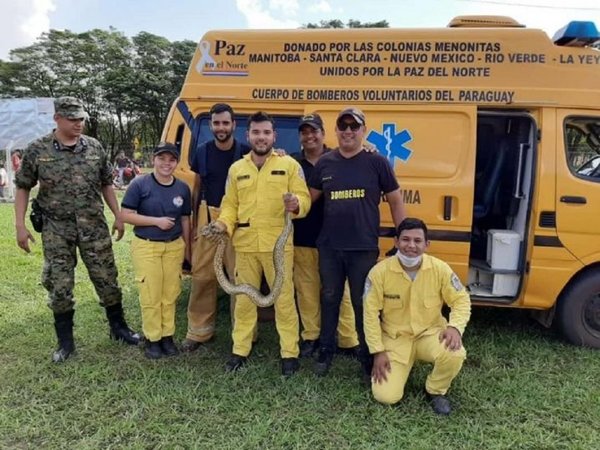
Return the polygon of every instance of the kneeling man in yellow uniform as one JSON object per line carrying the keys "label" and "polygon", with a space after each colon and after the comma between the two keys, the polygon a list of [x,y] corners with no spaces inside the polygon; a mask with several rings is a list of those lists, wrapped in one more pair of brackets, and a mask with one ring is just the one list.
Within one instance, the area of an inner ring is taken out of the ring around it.
{"label": "kneeling man in yellow uniform", "polygon": [[[427,378],[425,388],[427,396],[435,413],[445,415],[451,414],[451,405],[446,395],[452,381],[458,374],[466,357],[466,352],[462,342],[462,336],[470,316],[470,297],[457,276],[447,263],[424,253],[429,244],[427,227],[423,221],[413,218],[405,218],[398,227],[395,242],[397,253],[374,266],[368,275],[364,296],[364,326],[366,342],[374,358],[372,377],[372,390],[375,400],[385,404],[395,404],[402,399],[406,382],[414,362],[418,360],[433,363],[433,369]],[[450,307],[449,321],[441,314],[444,303]]]}

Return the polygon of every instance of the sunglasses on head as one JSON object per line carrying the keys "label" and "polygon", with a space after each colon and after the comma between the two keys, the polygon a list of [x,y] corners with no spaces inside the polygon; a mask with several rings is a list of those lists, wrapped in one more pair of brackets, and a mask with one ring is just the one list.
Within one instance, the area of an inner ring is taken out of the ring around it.
{"label": "sunglasses on head", "polygon": [[338,130],[342,131],[346,131],[348,127],[349,127],[351,131],[357,131],[361,126],[362,125],[355,121],[351,122],[338,121],[336,125],[337,125]]}

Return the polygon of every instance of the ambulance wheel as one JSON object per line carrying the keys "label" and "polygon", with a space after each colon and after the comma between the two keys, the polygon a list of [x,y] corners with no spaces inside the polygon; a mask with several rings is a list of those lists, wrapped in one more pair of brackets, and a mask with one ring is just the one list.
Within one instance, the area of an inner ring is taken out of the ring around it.
{"label": "ambulance wheel", "polygon": [[585,274],[580,277],[571,284],[561,296],[558,306],[558,325],[564,337],[570,342],[575,345],[597,348],[600,348],[600,271],[593,271]]}

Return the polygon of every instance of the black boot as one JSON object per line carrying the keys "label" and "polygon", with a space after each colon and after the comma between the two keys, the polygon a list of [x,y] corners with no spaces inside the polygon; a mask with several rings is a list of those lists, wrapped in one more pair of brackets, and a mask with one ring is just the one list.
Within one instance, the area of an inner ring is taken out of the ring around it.
{"label": "black boot", "polygon": [[160,343],[160,341],[156,341],[154,342],[147,340],[145,346],[145,356],[150,359],[158,359],[162,358],[163,354]]}
{"label": "black boot", "polygon": [[179,354],[179,351],[176,346],[173,340],[173,336],[165,336],[167,337],[163,337],[160,341],[160,346],[164,355],[167,356],[175,356]]}
{"label": "black boot", "polygon": [[105,307],[110,329],[110,338],[131,345],[138,345],[143,341],[140,335],[129,328],[125,320],[121,302],[120,303]]}
{"label": "black boot", "polygon": [[58,348],[53,353],[52,358],[52,362],[59,363],[63,362],[75,353],[75,348],[73,336],[73,321],[74,309],[65,313],[54,313],[54,325],[58,341]]}

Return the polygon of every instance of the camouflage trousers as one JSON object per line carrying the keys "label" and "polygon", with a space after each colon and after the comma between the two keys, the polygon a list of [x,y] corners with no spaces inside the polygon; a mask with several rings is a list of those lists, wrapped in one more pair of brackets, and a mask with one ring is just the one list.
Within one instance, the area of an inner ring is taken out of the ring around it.
{"label": "camouflage trousers", "polygon": [[62,313],[70,311],[74,305],[73,295],[75,268],[77,264],[77,248],[100,300],[100,305],[105,307],[120,303],[122,299],[122,293],[117,281],[118,272],[115,264],[111,237],[107,224],[103,217],[93,218],[75,218],[71,220],[53,220],[45,217],[42,235],[44,262],[42,277],[42,283],[48,292],[48,305],[54,313]]}

